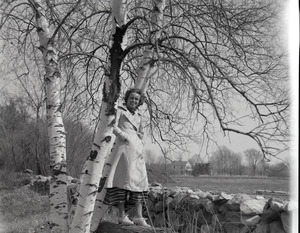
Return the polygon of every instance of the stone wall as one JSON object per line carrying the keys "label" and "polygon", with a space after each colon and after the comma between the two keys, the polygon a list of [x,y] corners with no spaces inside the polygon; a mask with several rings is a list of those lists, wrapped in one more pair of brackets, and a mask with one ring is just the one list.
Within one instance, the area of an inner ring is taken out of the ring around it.
{"label": "stone wall", "polygon": [[[29,173],[30,172],[24,172],[25,174],[28,173],[29,175],[29,177],[27,177],[28,181],[26,184],[31,190],[36,192],[40,194],[41,195],[49,195],[50,187],[51,176],[34,175]],[[74,189],[74,187],[78,181],[77,179],[70,176],[67,176],[67,180],[66,180],[68,187],[69,189],[69,187]],[[71,195],[74,195],[74,193],[71,193]],[[28,168],[26,171],[29,170]]]}
{"label": "stone wall", "polygon": [[[154,226],[172,230],[172,232],[185,233],[290,233],[290,221],[292,212],[297,210],[297,205],[290,201],[284,201],[278,198],[266,198],[262,195],[230,194],[223,193],[215,194],[198,190],[192,190],[186,187],[167,188],[157,183],[151,183],[149,191],[149,198],[145,209],[144,216],[148,216],[148,221]],[[36,176],[32,176],[28,185],[33,190],[43,195],[49,194],[49,185],[50,177]],[[68,198],[70,205],[75,204],[72,200],[76,186],[76,180],[68,176]]]}
{"label": "stone wall", "polygon": [[287,201],[283,201],[277,198],[269,198],[267,199],[262,196],[249,195],[243,194],[229,194],[223,193],[217,194],[213,194],[199,190],[192,191],[191,189],[183,187],[179,187],[171,189],[165,188],[159,184],[155,183],[150,186],[149,199],[145,213],[156,227],[166,227],[174,229],[174,232],[187,233],[251,233],[289,233],[291,212],[297,208]]}

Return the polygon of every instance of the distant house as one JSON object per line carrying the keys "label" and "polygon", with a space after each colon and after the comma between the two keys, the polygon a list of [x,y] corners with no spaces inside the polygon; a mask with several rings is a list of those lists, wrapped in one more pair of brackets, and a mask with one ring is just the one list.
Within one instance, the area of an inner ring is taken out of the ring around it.
{"label": "distant house", "polygon": [[173,162],[167,165],[167,172],[171,175],[191,175],[192,171],[192,165],[187,161],[173,161]]}
{"label": "distant house", "polygon": [[186,175],[191,175],[192,174],[192,170],[193,170],[192,166],[190,162],[187,162],[185,166],[185,171]]}

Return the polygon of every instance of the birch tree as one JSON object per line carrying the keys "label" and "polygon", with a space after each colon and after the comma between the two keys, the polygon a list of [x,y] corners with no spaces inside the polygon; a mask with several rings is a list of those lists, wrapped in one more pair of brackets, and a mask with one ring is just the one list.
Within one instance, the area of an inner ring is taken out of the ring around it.
{"label": "birch tree", "polygon": [[[68,232],[68,217],[66,189],[67,185],[66,180],[66,158],[65,131],[62,118],[61,109],[60,87],[61,81],[61,77],[56,40],[57,33],[60,28],[60,25],[52,32],[46,13],[45,6],[41,1],[30,0],[28,1],[10,2],[4,3],[4,13],[7,17],[1,18],[1,30],[6,26],[7,37],[11,36],[11,44],[16,42],[16,47],[26,47],[28,42],[31,45],[38,40],[38,44],[34,44],[42,52],[42,56],[45,75],[44,76],[46,99],[46,103],[48,127],[48,132],[50,152],[50,166],[52,177],[50,183],[50,206],[49,227],[54,232]],[[15,30],[14,26],[17,26],[16,30],[20,30],[21,34],[11,32]],[[69,15],[73,11],[80,2],[79,0],[72,10],[70,10]],[[36,37],[29,32],[36,29]],[[28,28],[22,32],[23,26]],[[67,14],[65,19],[69,16]]]}
{"label": "birch tree", "polygon": [[47,100],[46,102],[48,125],[48,130],[50,154],[50,166],[52,174],[52,178],[50,182],[50,228],[53,228],[53,231],[58,231],[67,232],[68,228],[67,221],[68,217],[66,187],[66,157],[65,132],[60,109],[60,71],[58,67],[57,54],[54,39],[49,27],[49,23],[45,15],[45,11],[39,1],[28,1],[34,13],[39,41],[39,46],[43,56],[45,69],[46,96]]}
{"label": "birch tree", "polygon": [[79,195],[74,217],[71,227],[71,232],[90,232],[90,226],[95,204],[97,191],[98,191],[99,181],[102,175],[102,171],[107,153],[111,148],[113,124],[110,123],[116,118],[116,105],[120,92],[120,70],[123,50],[121,45],[122,45],[123,38],[127,28],[125,23],[126,17],[126,0],[122,1],[112,0],[112,17],[114,21],[112,29],[112,45],[110,51],[110,56],[105,74],[102,102],[100,113],[100,119],[97,131],[91,152],[85,165],[84,166],[84,174],[81,181]]}
{"label": "birch tree", "polygon": [[[137,71],[137,77],[134,87],[141,89],[145,93],[147,89],[148,84],[151,77],[155,73],[155,69],[153,61],[155,56],[157,58],[157,51],[150,47],[144,50],[139,69]],[[94,209],[93,216],[91,224],[91,231],[94,232],[97,228],[101,220],[104,215],[107,208],[103,203],[104,198],[106,193],[105,183],[110,171],[111,166],[111,162],[109,158],[108,158],[103,169],[102,177],[99,183],[99,188],[97,194],[96,204]],[[149,23],[151,25],[149,35],[150,40],[154,40],[154,44],[158,41],[161,31],[163,19],[163,12],[165,5],[165,0],[157,0],[153,2],[153,9],[152,16]],[[116,14],[124,17],[120,21],[125,22],[127,12],[126,11],[126,2],[123,2],[123,6],[119,4],[118,9],[123,9],[123,13]],[[135,20],[138,18],[133,18],[128,24],[128,26]],[[118,17],[113,14],[113,17],[117,18]],[[126,50],[123,52],[126,54]],[[115,2],[112,3],[115,4]]]}
{"label": "birch tree", "polygon": [[[228,1],[216,1],[208,2],[204,1],[175,1],[167,2],[164,15],[162,35],[159,41],[149,40],[149,25],[151,12],[148,2],[131,2],[129,13],[130,19],[139,18],[132,23],[122,67],[122,82],[129,87],[137,78],[142,56],[145,48],[159,49],[159,57],[153,59],[152,64],[159,68],[152,78],[147,92],[150,117],[150,131],[154,141],[164,141],[175,144],[179,148],[183,148],[186,143],[193,141],[203,144],[203,148],[207,148],[207,144],[217,142],[213,135],[221,131],[227,136],[233,133],[244,135],[253,139],[260,147],[265,157],[273,156],[288,148],[289,128],[288,129],[289,107],[288,78],[286,56],[280,34],[280,15],[284,7],[281,2],[273,1],[256,2],[240,1],[233,4]],[[109,7],[107,2],[96,4],[92,1],[86,1],[84,7],[76,10],[76,18],[62,22],[63,30],[58,30],[60,36],[63,40],[58,44],[62,55],[60,60],[64,69],[71,78],[67,81],[74,91],[69,98],[64,98],[68,104],[80,106],[81,110],[76,112],[71,107],[69,112],[82,116],[91,109],[98,111],[100,104],[96,97],[100,89],[109,46],[108,39],[110,28],[108,21]],[[64,11],[55,8],[54,1],[49,16],[54,16]],[[67,32],[68,39],[62,37],[63,32]],[[59,25],[60,19],[55,25]]]}
{"label": "birch tree", "polygon": [[[235,133],[252,138],[260,147],[265,157],[275,155],[288,147],[289,137],[288,121],[289,117],[289,94],[287,88],[288,77],[284,50],[280,47],[281,42],[276,35],[279,34],[278,17],[282,8],[277,1],[240,1],[236,2],[215,0],[209,2],[202,0],[167,1],[162,18],[157,20],[157,25],[150,25],[153,20],[153,9],[150,1],[128,1],[127,22],[117,22],[116,33],[118,41],[111,42],[112,27],[109,20],[111,15],[109,2],[88,0],[76,7],[75,1],[45,1],[46,8],[45,19],[49,21],[50,37],[49,44],[57,48],[59,58],[56,68],[60,73],[55,73],[64,83],[61,88],[63,96],[59,111],[66,109],[68,114],[77,114],[79,119],[85,116],[97,118],[102,104],[98,132],[103,131],[95,137],[95,144],[84,168],[88,174],[83,178],[77,211],[72,228],[87,230],[93,209],[94,201],[100,177],[105,177],[102,167],[110,146],[112,138],[109,122],[115,115],[113,106],[120,91],[117,81],[121,75],[120,81],[124,88],[144,83],[141,87],[147,89],[147,106],[149,110],[149,132],[154,141],[162,141],[181,149],[189,142],[197,142],[207,149],[209,144],[217,143],[214,135],[220,131],[226,134]],[[20,1],[2,3],[1,31],[6,30],[1,35],[3,45],[10,47],[15,46],[17,55],[29,52],[28,47],[36,42],[35,32],[36,24],[32,19],[33,11],[29,8],[28,1]],[[127,47],[119,49],[125,30],[126,25]],[[85,215],[81,222],[79,211],[80,207]],[[38,9],[34,1],[30,1],[32,9]],[[121,56],[113,63],[117,50]],[[101,105],[98,96],[99,92],[103,96]],[[88,178],[89,174],[99,173],[98,175]],[[144,82],[143,76],[150,82]],[[91,187],[84,191],[86,185]]]}

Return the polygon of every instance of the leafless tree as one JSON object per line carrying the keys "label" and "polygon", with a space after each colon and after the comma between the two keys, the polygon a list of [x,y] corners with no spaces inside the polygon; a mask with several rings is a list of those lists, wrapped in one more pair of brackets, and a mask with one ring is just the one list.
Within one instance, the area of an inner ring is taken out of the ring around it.
{"label": "leafless tree", "polygon": [[255,149],[249,149],[244,152],[250,169],[250,174],[251,176],[255,176],[257,172],[257,170],[259,166],[263,165],[263,156],[261,152]]}
{"label": "leafless tree", "polygon": [[[151,23],[153,10],[151,1],[128,1],[128,21],[121,30],[126,36],[126,46],[118,53],[112,53],[110,40],[112,32],[111,15],[109,2],[90,1],[44,1],[44,19],[48,21],[53,33],[50,38],[51,47],[54,43],[57,54],[56,68],[60,71],[62,101],[59,109],[64,113],[76,115],[80,118],[84,115],[97,119],[101,101],[97,94],[102,91],[103,78],[108,76],[107,64],[110,60],[110,55],[114,54],[119,61],[114,70],[120,78],[123,89],[133,84],[138,78],[137,71],[145,50],[154,51],[149,59],[149,63],[153,69],[147,93],[147,105],[149,112],[149,131],[154,141],[163,142],[176,148],[183,149],[188,142],[195,141],[202,144],[205,149],[209,143],[216,143],[214,135],[222,130],[225,134],[234,133],[248,136],[257,142],[264,156],[274,156],[288,147],[289,135],[288,123],[289,115],[289,94],[287,88],[288,79],[285,53],[277,36],[279,32],[278,19],[282,8],[279,1],[251,1],[243,0],[238,2],[215,0],[208,2],[204,0],[170,0],[165,7],[163,24],[158,29],[162,31],[159,38],[152,31]],[[35,0],[4,1],[1,5],[1,18],[0,25],[3,54],[13,53],[13,63],[22,59],[29,62],[30,54],[37,54],[34,61],[42,61],[44,57],[36,52],[40,49],[45,52],[43,47],[37,47],[39,37],[35,31],[37,27],[39,36],[44,33],[35,24],[32,9],[36,9]],[[21,77],[26,71],[22,71],[17,77]],[[35,10],[35,18],[39,16]]]}
{"label": "leafless tree", "polygon": [[242,158],[240,154],[235,153],[229,149],[227,147],[223,146],[213,153],[209,162],[210,162],[213,171],[212,172],[217,174],[220,175],[241,175],[242,163]]}
{"label": "leafless tree", "polygon": [[[159,41],[148,36],[151,7],[148,3],[130,3],[128,16],[130,23],[121,74],[123,86],[131,85],[138,76],[134,71],[138,69],[140,57],[145,48],[156,48],[160,55],[153,58],[152,63],[159,69],[151,78],[148,91],[149,129],[154,141],[171,143],[181,149],[189,142],[194,141],[201,144],[216,143],[214,135],[220,131],[226,134],[235,133],[249,136],[257,142],[265,157],[274,156],[288,147],[289,133],[288,125],[289,113],[289,104],[288,79],[285,53],[279,37],[279,16],[284,7],[277,1],[250,2],[246,1],[232,2],[215,0],[208,3],[204,1],[170,1],[166,8],[162,35]],[[62,68],[66,73],[63,88],[65,112],[83,118],[87,112],[94,114],[93,120],[97,119],[100,103],[96,93],[101,92],[101,79],[108,56],[110,28],[109,21],[109,5],[104,2],[99,5],[87,0],[83,7],[77,7],[75,15],[64,21],[63,30],[57,31],[60,41],[58,46]],[[22,20],[22,24],[8,29],[19,28],[18,32],[1,34],[6,46],[11,42],[21,50],[28,51],[29,43],[30,20]],[[61,24],[59,12],[63,12],[63,4],[53,3],[49,5],[49,16],[52,26]]]}
{"label": "leafless tree", "polygon": [[[275,35],[277,32],[274,18],[278,12],[274,1],[252,2],[241,1],[232,5],[229,1],[213,1],[208,3],[204,1],[175,1],[166,11],[167,17],[164,36],[160,41],[159,74],[151,82],[149,92],[153,92],[150,104],[153,110],[153,122],[158,125],[162,136],[165,140],[177,138],[186,138],[185,134],[190,135],[189,130],[195,129],[195,124],[191,125],[186,122],[199,122],[198,129],[203,140],[209,141],[219,127],[225,133],[232,132],[249,136],[257,142],[265,155],[274,155],[287,145],[288,133],[288,118],[289,96],[287,90],[287,76],[284,57],[278,46]],[[283,145],[276,147],[280,137]],[[275,39],[270,43],[270,36]],[[216,128],[215,122],[220,125]]]}

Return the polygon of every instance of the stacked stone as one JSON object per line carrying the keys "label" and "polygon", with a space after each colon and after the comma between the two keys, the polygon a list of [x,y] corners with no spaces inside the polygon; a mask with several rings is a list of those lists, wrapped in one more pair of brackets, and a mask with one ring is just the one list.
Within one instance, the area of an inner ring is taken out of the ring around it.
{"label": "stacked stone", "polygon": [[[41,195],[49,195],[49,191],[50,187],[51,176],[34,175],[32,173],[29,179],[31,179],[30,180],[29,184],[26,184],[30,187],[28,188],[40,194]],[[76,187],[77,179],[70,176],[67,176],[67,180],[68,189],[73,188],[74,184]]]}
{"label": "stacked stone", "polygon": [[[172,232],[189,233],[255,233],[290,233],[290,221],[292,212],[297,210],[297,204],[290,201],[283,201],[277,198],[271,198],[267,199],[260,195],[233,194],[204,192],[198,189],[194,191],[187,187],[166,188],[157,183],[153,183],[150,187],[149,196],[146,209],[144,215],[149,217],[150,222],[154,226],[172,230]],[[51,177],[33,176],[30,173],[31,178],[28,186],[35,191],[46,196],[49,192],[49,184]],[[75,195],[70,191],[75,191],[77,180],[68,176],[68,195]]]}
{"label": "stacked stone", "polygon": [[49,195],[49,186],[51,178],[51,176],[48,176],[36,175],[31,177],[31,181],[29,187],[32,190],[40,194],[41,195]]}
{"label": "stacked stone", "polygon": [[194,191],[186,187],[179,187],[171,189],[165,188],[157,182],[150,186],[149,198],[145,214],[147,214],[155,227],[164,227],[173,229],[174,232],[187,233],[195,232],[208,233],[285,233],[289,233],[290,219],[291,211],[296,208],[289,202],[274,198],[267,199],[262,196],[256,196],[244,194],[229,194],[223,193],[215,194],[198,190]]}

